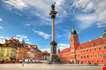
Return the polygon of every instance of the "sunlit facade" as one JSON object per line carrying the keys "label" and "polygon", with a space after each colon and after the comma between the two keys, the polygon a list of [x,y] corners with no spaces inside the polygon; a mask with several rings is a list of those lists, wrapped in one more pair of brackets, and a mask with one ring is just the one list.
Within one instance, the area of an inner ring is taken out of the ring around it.
{"label": "sunlit facade", "polygon": [[42,52],[38,49],[37,45],[26,44],[24,41],[19,41],[18,39],[14,38],[10,38],[9,40],[5,40],[5,43],[4,44],[0,44],[0,63],[9,63],[13,62],[11,63],[15,62],[13,63],[17,62],[21,62],[26,59],[34,59],[35,55],[39,52]]}
{"label": "sunlit facade", "polygon": [[36,54],[39,52],[42,52],[38,49],[37,45],[23,44],[25,45],[23,45],[19,47],[17,47],[16,54],[16,60],[17,62],[21,62],[27,60],[33,60],[34,59]]}
{"label": "sunlit facade", "polygon": [[106,64],[106,38],[105,35],[106,37],[106,32],[103,33],[103,37],[99,38],[98,38],[95,40],[89,41],[85,43],[80,44],[78,39],[78,35],[76,31],[77,30],[73,30],[71,33],[70,46],[70,47],[65,49],[60,52],[60,58],[62,62],[66,63],[70,63],[85,64]]}
{"label": "sunlit facade", "polygon": [[15,44],[10,41],[11,40],[6,40],[5,44],[0,44],[0,62],[8,62],[15,61],[16,55],[16,48]]}

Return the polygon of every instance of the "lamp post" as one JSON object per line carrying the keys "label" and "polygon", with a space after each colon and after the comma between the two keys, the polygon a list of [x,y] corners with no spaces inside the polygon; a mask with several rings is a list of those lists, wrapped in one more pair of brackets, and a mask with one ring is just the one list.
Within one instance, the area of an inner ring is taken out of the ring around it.
{"label": "lamp post", "polygon": [[55,62],[55,57],[57,54],[57,42],[55,40],[55,16],[56,18],[57,11],[55,11],[55,4],[54,2],[51,6],[51,10],[49,14],[51,16],[52,24],[52,39],[50,43],[51,52],[50,55],[50,62]]}

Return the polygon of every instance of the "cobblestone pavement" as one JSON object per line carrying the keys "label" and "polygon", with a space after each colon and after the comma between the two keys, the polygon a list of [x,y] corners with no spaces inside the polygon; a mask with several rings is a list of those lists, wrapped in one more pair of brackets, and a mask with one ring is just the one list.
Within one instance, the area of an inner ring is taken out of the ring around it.
{"label": "cobblestone pavement", "polygon": [[0,64],[0,70],[101,70],[101,67],[103,66],[93,66],[83,65],[69,64],[25,64],[23,67],[22,64]]}

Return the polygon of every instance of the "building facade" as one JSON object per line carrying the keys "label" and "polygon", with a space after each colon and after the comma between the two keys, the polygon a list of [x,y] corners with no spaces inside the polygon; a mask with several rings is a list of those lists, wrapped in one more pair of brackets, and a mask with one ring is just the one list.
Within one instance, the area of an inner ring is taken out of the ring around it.
{"label": "building facade", "polygon": [[0,62],[15,62],[16,58],[16,47],[17,45],[13,39],[12,41],[12,37],[10,40],[5,40],[5,43],[4,44],[0,44]]}
{"label": "building facade", "polygon": [[22,46],[18,47],[17,46],[16,55],[16,61],[18,62],[27,61],[25,62],[30,62],[34,60],[37,53],[42,52],[38,49],[37,45],[32,45],[23,43]]}
{"label": "building facade", "polygon": [[10,38],[9,40],[5,40],[5,43],[4,44],[0,44],[0,63],[9,63],[13,62],[11,63],[15,62],[13,63],[17,62],[21,62],[26,59],[30,59],[34,58],[37,53],[40,52],[42,52],[38,49],[37,45],[25,44],[25,43],[23,40],[22,42],[15,38]]}
{"label": "building facade", "polygon": [[6,45],[1,44],[0,47],[0,62],[5,62],[3,61],[10,62],[11,60],[15,60],[16,48],[12,47],[10,47]]}
{"label": "building facade", "polygon": [[51,54],[46,51],[42,52],[40,52],[35,55],[35,60],[45,60],[49,61],[50,55]]}
{"label": "building facade", "polygon": [[73,29],[71,33],[70,42],[70,47],[68,48],[66,48],[60,52],[60,58],[62,62],[67,63],[71,63],[86,64],[106,64],[106,32],[103,33],[103,37],[99,38],[98,38],[95,40],[90,41],[80,44],[79,42],[78,35],[75,29]]}

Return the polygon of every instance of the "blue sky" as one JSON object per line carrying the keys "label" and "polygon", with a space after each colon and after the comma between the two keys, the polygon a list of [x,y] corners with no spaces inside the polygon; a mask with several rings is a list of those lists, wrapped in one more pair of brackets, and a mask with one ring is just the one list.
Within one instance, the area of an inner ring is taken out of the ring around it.
{"label": "blue sky", "polygon": [[[48,51],[49,49],[49,44],[51,40],[51,20],[49,14],[50,10],[50,6],[52,2],[51,0],[0,0],[0,42],[3,42],[4,39],[7,39],[14,36],[15,37],[21,40],[24,39],[27,43],[36,44],[43,50],[47,49]],[[77,29],[79,36],[80,43],[86,42],[86,41],[95,39],[101,36],[106,26],[106,0],[52,0],[56,2],[56,9],[58,12],[55,23],[56,29],[56,39],[58,43],[58,47],[62,49],[63,48],[69,46],[69,38],[71,34],[70,33],[73,26]]]}

